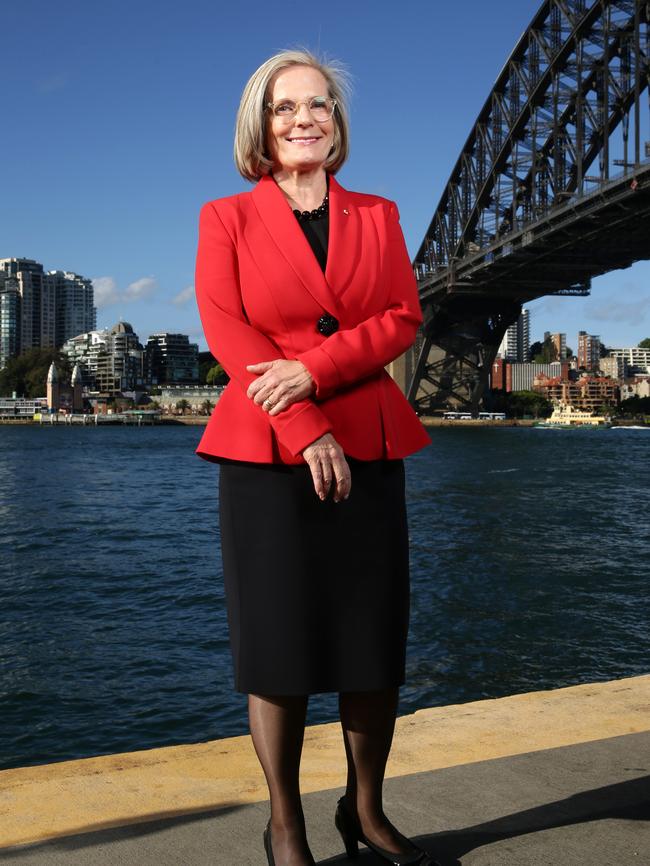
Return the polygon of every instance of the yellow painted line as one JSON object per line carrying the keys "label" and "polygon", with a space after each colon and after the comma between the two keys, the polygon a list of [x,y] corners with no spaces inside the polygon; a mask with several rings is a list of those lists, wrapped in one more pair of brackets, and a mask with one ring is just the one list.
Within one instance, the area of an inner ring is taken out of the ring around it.
{"label": "yellow painted line", "polygon": [[[266,786],[249,735],[196,744],[170,747],[0,771],[0,848],[7,846],[195,812],[236,806],[268,799]],[[650,675],[416,711],[397,720],[394,743],[387,771],[389,778],[650,730]],[[346,778],[345,756],[339,722],[307,727],[301,772],[301,789],[304,793],[342,787]]]}

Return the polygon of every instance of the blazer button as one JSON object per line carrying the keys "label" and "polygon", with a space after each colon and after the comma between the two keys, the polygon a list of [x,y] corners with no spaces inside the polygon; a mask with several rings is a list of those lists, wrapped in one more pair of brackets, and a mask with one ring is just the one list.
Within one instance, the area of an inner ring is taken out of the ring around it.
{"label": "blazer button", "polygon": [[318,331],[323,335],[328,336],[336,332],[339,327],[339,322],[335,317],[329,314],[325,314],[318,319],[316,327]]}

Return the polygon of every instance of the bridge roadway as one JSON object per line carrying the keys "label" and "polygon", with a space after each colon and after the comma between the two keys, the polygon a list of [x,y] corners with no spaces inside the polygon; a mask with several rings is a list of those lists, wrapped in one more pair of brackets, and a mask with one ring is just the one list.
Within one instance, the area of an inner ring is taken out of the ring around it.
{"label": "bridge roadway", "polygon": [[526,303],[538,297],[556,292],[570,292],[573,286],[578,293],[587,292],[592,278],[612,270],[626,268],[650,255],[650,164],[646,164],[623,176],[609,181],[587,195],[570,199],[563,205],[556,207],[545,220],[508,235],[507,240],[465,257],[442,276],[432,277],[420,283],[420,296],[426,308],[426,301],[441,292],[448,296],[488,296],[492,299],[511,299]]}
{"label": "bridge roadway", "polygon": [[[399,718],[385,786],[385,812],[399,828],[437,856],[444,866],[648,866],[650,859],[650,675],[423,710]],[[218,741],[79,760],[0,772],[0,861],[16,866],[167,866],[263,866],[262,832],[269,813],[266,789],[249,736],[241,736]],[[306,729],[301,781],[305,814],[313,853],[319,865],[351,866],[333,823],[333,812],[345,778],[345,756],[338,722]],[[378,866],[381,862],[363,847],[357,863]]]}

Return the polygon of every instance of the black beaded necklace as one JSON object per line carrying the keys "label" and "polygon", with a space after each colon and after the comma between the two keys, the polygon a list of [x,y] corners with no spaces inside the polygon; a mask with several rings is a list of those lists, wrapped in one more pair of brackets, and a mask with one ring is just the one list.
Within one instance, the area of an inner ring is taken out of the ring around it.
{"label": "black beaded necklace", "polygon": [[328,213],[328,193],[326,193],[323,201],[319,207],[309,211],[301,211],[298,209],[294,209],[293,212],[299,222],[315,220],[322,218]]}

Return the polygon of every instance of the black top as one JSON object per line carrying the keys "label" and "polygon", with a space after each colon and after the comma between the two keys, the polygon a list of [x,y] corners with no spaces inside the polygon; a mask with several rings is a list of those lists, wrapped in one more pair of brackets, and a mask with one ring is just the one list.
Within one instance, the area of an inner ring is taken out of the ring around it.
{"label": "black top", "polygon": [[316,219],[298,220],[299,224],[315,255],[323,272],[325,271],[327,259],[329,228],[329,214],[328,212]]}

